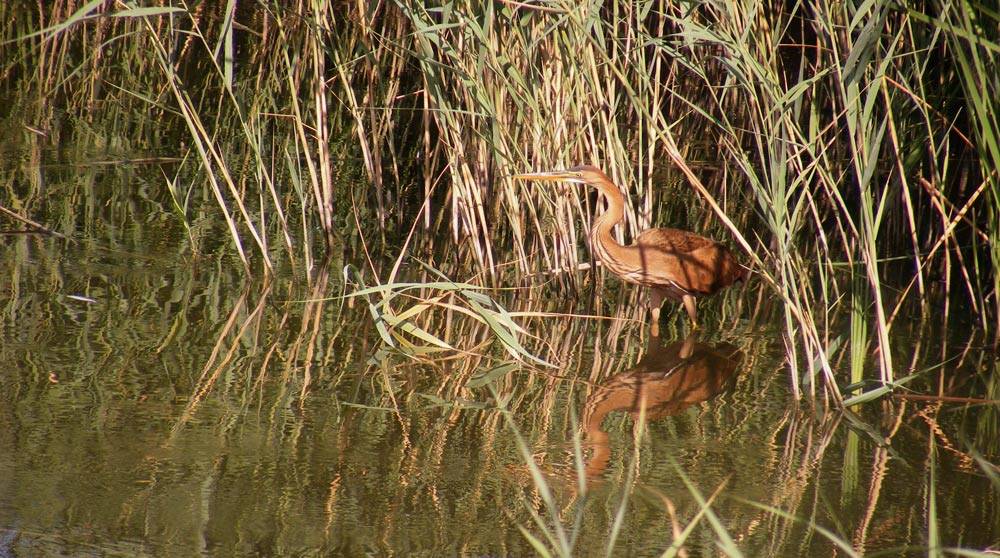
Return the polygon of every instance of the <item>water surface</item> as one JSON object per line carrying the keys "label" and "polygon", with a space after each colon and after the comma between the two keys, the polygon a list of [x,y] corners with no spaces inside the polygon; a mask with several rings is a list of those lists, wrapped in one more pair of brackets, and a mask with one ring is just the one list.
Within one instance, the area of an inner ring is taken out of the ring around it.
{"label": "water surface", "polygon": [[[707,497],[726,534],[747,556],[842,555],[812,524],[821,526],[858,551],[924,554],[936,531],[942,545],[985,549],[1000,546],[1000,493],[976,458],[999,461],[997,415],[996,399],[995,358],[972,330],[946,332],[918,322],[894,329],[901,368],[924,373],[909,385],[914,394],[943,394],[957,399],[891,397],[844,412],[792,398],[782,331],[745,307],[735,316],[707,303],[705,331],[691,338],[678,310],[655,339],[628,297],[566,303],[563,295],[541,286],[491,294],[511,311],[594,314],[608,319],[523,317],[522,344],[553,367],[515,361],[484,325],[445,309],[424,313],[413,321],[458,349],[415,357],[385,351],[364,301],[320,300],[344,292],[340,266],[282,271],[270,282],[248,280],[219,223],[198,213],[186,229],[155,190],[158,169],[126,165],[53,165],[25,162],[10,172],[8,205],[26,204],[74,241],[29,234],[0,235],[0,372],[0,555],[527,555],[533,552],[520,527],[544,541],[556,526],[518,442],[519,436],[556,501],[556,513],[578,555],[604,554],[622,503],[626,508],[614,548],[622,555],[657,556],[703,511],[698,499]],[[685,542],[690,555],[715,555],[721,535],[702,517]],[[418,266],[403,266],[403,276],[427,280]],[[21,178],[43,176],[46,188]],[[347,251],[346,262],[364,266]]]}

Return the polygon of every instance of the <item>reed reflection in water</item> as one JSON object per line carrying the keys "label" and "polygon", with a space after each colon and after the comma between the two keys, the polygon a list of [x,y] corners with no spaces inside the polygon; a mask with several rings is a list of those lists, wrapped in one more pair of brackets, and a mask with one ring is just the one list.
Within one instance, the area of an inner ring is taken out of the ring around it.
{"label": "reed reflection in water", "polygon": [[599,479],[607,468],[611,453],[608,434],[602,428],[602,423],[609,414],[618,410],[627,411],[636,421],[643,412],[648,421],[678,414],[693,405],[706,401],[727,390],[733,385],[743,355],[737,347],[728,343],[711,344],[699,342],[694,332],[683,340],[666,343],[659,336],[650,336],[648,352],[635,366],[611,378],[597,387],[585,402],[582,417],[585,445],[592,453],[586,462],[585,471],[588,479]]}

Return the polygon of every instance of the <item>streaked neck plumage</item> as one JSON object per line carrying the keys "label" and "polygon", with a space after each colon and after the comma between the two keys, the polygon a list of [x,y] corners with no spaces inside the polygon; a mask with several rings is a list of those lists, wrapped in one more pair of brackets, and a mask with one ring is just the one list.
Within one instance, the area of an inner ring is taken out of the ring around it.
{"label": "streaked neck plumage", "polygon": [[591,235],[593,243],[599,240],[622,247],[612,236],[613,228],[623,220],[624,214],[623,210],[625,201],[619,189],[605,173],[601,172],[601,180],[587,183],[597,189],[607,199],[608,205],[607,210],[596,217],[592,225]]}

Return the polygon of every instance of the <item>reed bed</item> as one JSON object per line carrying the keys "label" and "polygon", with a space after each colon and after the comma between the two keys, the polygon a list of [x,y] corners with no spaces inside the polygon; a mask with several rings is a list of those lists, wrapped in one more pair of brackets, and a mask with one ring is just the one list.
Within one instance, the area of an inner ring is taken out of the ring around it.
{"label": "reed bed", "polygon": [[[624,187],[627,203],[623,242],[653,224],[688,228],[723,239],[740,248],[763,288],[780,301],[793,390],[840,404],[841,371],[831,367],[837,349],[850,350],[849,377],[893,385],[902,370],[893,359],[891,330],[898,318],[915,316],[997,331],[997,170],[1000,160],[996,137],[996,14],[975,3],[792,5],[778,7],[728,2],[689,8],[665,0],[634,3],[455,3],[433,9],[419,3],[269,3],[219,11],[184,3],[138,8],[112,2],[66,3],[40,9],[6,4],[2,73],[42,97],[64,100],[68,111],[101,113],[94,108],[114,102],[157,117],[157,124],[186,135],[189,144],[163,172],[172,207],[187,223],[214,204],[240,260],[251,272],[272,270],[276,256],[311,270],[321,251],[341,252],[348,242],[370,252],[412,253],[485,275],[487,286],[521,284],[542,272],[564,291],[575,292],[588,276],[575,271],[592,260],[582,228],[600,210],[586,192],[514,183],[513,172],[594,162]],[[52,122],[54,102],[34,120],[41,130]],[[386,270],[371,268],[374,283],[390,279]],[[351,186],[360,171],[368,185]]]}

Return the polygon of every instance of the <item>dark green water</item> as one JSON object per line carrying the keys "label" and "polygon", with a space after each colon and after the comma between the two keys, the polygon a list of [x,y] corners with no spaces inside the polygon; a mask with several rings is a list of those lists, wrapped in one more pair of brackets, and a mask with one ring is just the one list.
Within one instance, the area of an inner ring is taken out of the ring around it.
{"label": "dark green water", "polygon": [[[681,314],[653,341],[636,310],[604,301],[574,310],[627,319],[523,318],[525,347],[557,367],[518,365],[482,324],[443,308],[421,314],[413,322],[460,349],[416,358],[378,352],[383,347],[363,300],[349,308],[338,300],[312,300],[342,292],[340,263],[324,272],[282,272],[270,284],[248,282],[211,213],[194,213],[190,232],[179,223],[158,189],[156,169],[119,164],[66,166],[26,157],[6,169],[0,205],[41,217],[76,242],[19,233],[0,238],[0,556],[215,555],[530,555],[534,551],[518,527],[545,541],[531,511],[554,528],[511,426],[497,407],[504,406],[551,490],[575,556],[603,555],[626,495],[615,555],[658,556],[701,511],[693,491],[708,498],[722,528],[745,556],[843,555],[811,522],[862,553],[925,555],[936,535],[941,544],[981,550],[1000,546],[1000,493],[975,457],[999,461],[997,405],[892,397],[846,414],[795,402],[789,392],[789,369],[780,332],[746,308],[720,318],[720,303],[706,305],[706,331],[685,343]],[[931,369],[911,385],[915,392],[996,400],[995,358],[975,332],[896,327],[900,371]],[[567,311],[562,295],[540,289],[494,295],[512,311]],[[690,555],[716,555],[721,533],[701,518],[685,543]],[[573,439],[581,440],[586,491],[578,487]],[[640,402],[645,401],[646,429],[636,442]]]}

